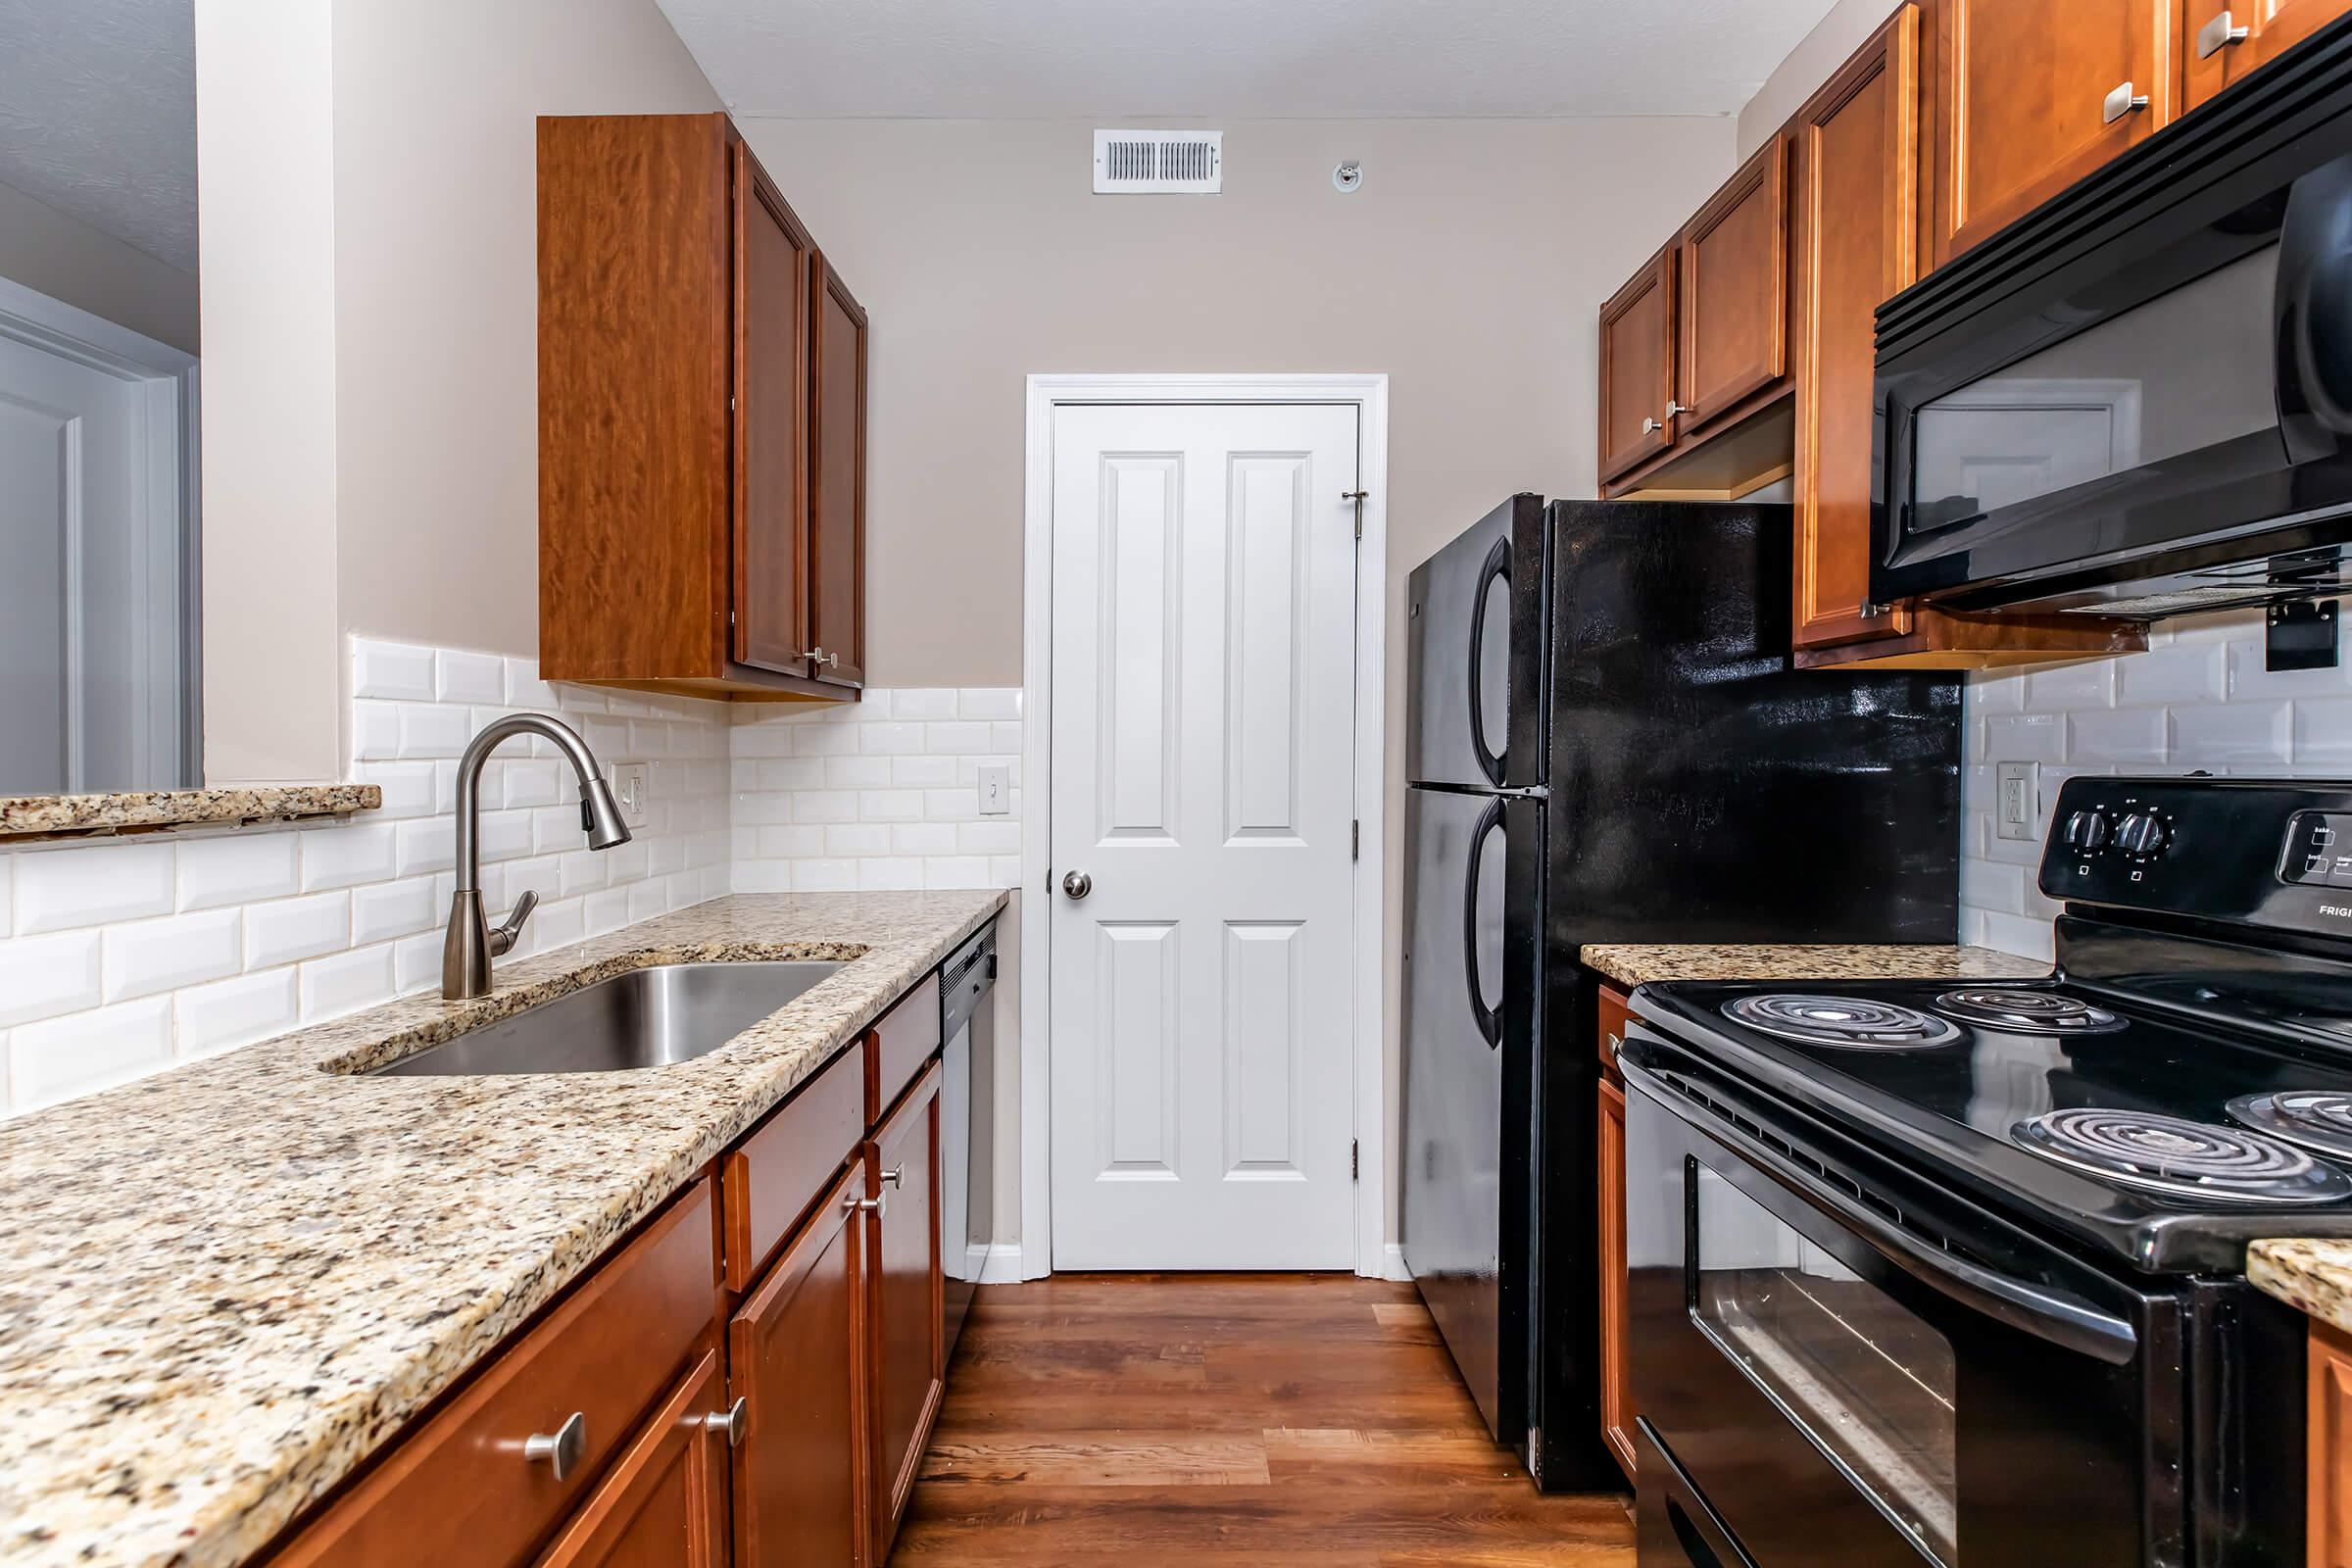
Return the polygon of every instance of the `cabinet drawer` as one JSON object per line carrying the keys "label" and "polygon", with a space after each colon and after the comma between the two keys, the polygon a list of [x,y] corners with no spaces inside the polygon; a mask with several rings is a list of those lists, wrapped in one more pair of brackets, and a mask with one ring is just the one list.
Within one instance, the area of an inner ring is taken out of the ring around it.
{"label": "cabinet drawer", "polygon": [[869,1125],[876,1123],[918,1073],[941,1043],[941,1004],[937,973],[928,976],[875,1023],[869,1048],[872,1063],[866,1120]]}
{"label": "cabinet drawer", "polygon": [[1628,993],[1603,982],[1597,989],[1597,1023],[1595,1040],[1606,1082],[1622,1083],[1616,1059],[1617,1051],[1622,1041],[1630,1014]]}
{"label": "cabinet drawer", "polygon": [[726,1242],[725,1274],[729,1290],[744,1292],[840,1169],[857,1152],[866,1127],[867,1045],[862,1039],[849,1047],[747,1137],[725,1159],[722,1172]]}
{"label": "cabinet drawer", "polygon": [[[454,1401],[399,1442],[378,1466],[273,1558],[274,1568],[392,1568],[429,1561],[436,1568],[501,1568],[523,1561],[588,1494],[603,1470],[714,1330],[717,1284],[711,1183],[700,1180],[618,1252],[601,1263],[547,1318],[490,1359]],[[579,1456],[559,1482],[549,1461],[525,1457],[526,1439],[557,1434],[575,1415],[585,1429]]]}

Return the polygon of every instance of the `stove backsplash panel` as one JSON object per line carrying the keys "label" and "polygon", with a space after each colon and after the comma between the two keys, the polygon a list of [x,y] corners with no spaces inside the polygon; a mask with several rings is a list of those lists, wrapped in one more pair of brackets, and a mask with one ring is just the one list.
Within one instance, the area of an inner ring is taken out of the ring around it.
{"label": "stove backsplash panel", "polygon": [[[2352,778],[2352,662],[2328,669],[2274,673],[2265,669],[2264,625],[2260,611],[2181,620],[2153,628],[2148,652],[2122,658],[1980,674],[1970,677],[1966,712],[1960,940],[2037,957],[2049,957],[2055,906],[2035,890],[2035,874],[2060,783],[2078,773],[2158,772]],[[2037,815],[2030,839],[2001,838],[1997,830],[1997,770],[2006,761],[2031,764]]]}

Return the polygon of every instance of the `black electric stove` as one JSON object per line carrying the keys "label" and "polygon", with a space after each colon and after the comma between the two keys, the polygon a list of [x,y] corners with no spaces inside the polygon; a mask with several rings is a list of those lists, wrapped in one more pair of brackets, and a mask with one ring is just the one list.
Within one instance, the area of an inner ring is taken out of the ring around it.
{"label": "black electric stove", "polygon": [[2049,978],[1653,985],[1638,990],[1625,1051],[1635,1401],[1642,1417],[1642,1563],[1956,1564],[1963,1560],[2057,1560],[2187,1567],[2301,1562],[2300,1318],[2244,1283],[2246,1244],[2261,1237],[2352,1236],[2352,785],[2242,780],[2075,778],[2064,785],[2039,885],[2063,906]]}

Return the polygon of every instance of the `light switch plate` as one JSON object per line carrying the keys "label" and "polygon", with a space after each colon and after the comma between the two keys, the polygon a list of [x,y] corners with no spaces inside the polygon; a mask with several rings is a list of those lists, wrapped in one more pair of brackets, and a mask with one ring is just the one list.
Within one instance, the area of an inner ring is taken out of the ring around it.
{"label": "light switch plate", "polygon": [[609,769],[609,781],[625,822],[632,826],[642,826],[647,820],[647,765],[643,763],[612,764]]}
{"label": "light switch plate", "polygon": [[1009,764],[982,764],[977,771],[980,813],[984,815],[1009,814]]}
{"label": "light switch plate", "polygon": [[1998,838],[2014,840],[2032,840],[2036,837],[2038,810],[2037,764],[2027,762],[2003,762],[1997,768],[1995,823]]}

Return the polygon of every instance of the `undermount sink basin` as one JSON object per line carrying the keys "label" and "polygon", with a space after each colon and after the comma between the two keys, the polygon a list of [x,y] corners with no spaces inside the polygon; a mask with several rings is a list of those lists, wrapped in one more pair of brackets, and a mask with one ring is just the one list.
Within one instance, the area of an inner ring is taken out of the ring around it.
{"label": "undermount sink basin", "polygon": [[501,1075],[597,1072],[662,1066],[707,1054],[819,983],[843,965],[836,960],[678,963],[635,969],[587,986],[377,1069],[377,1075]]}

